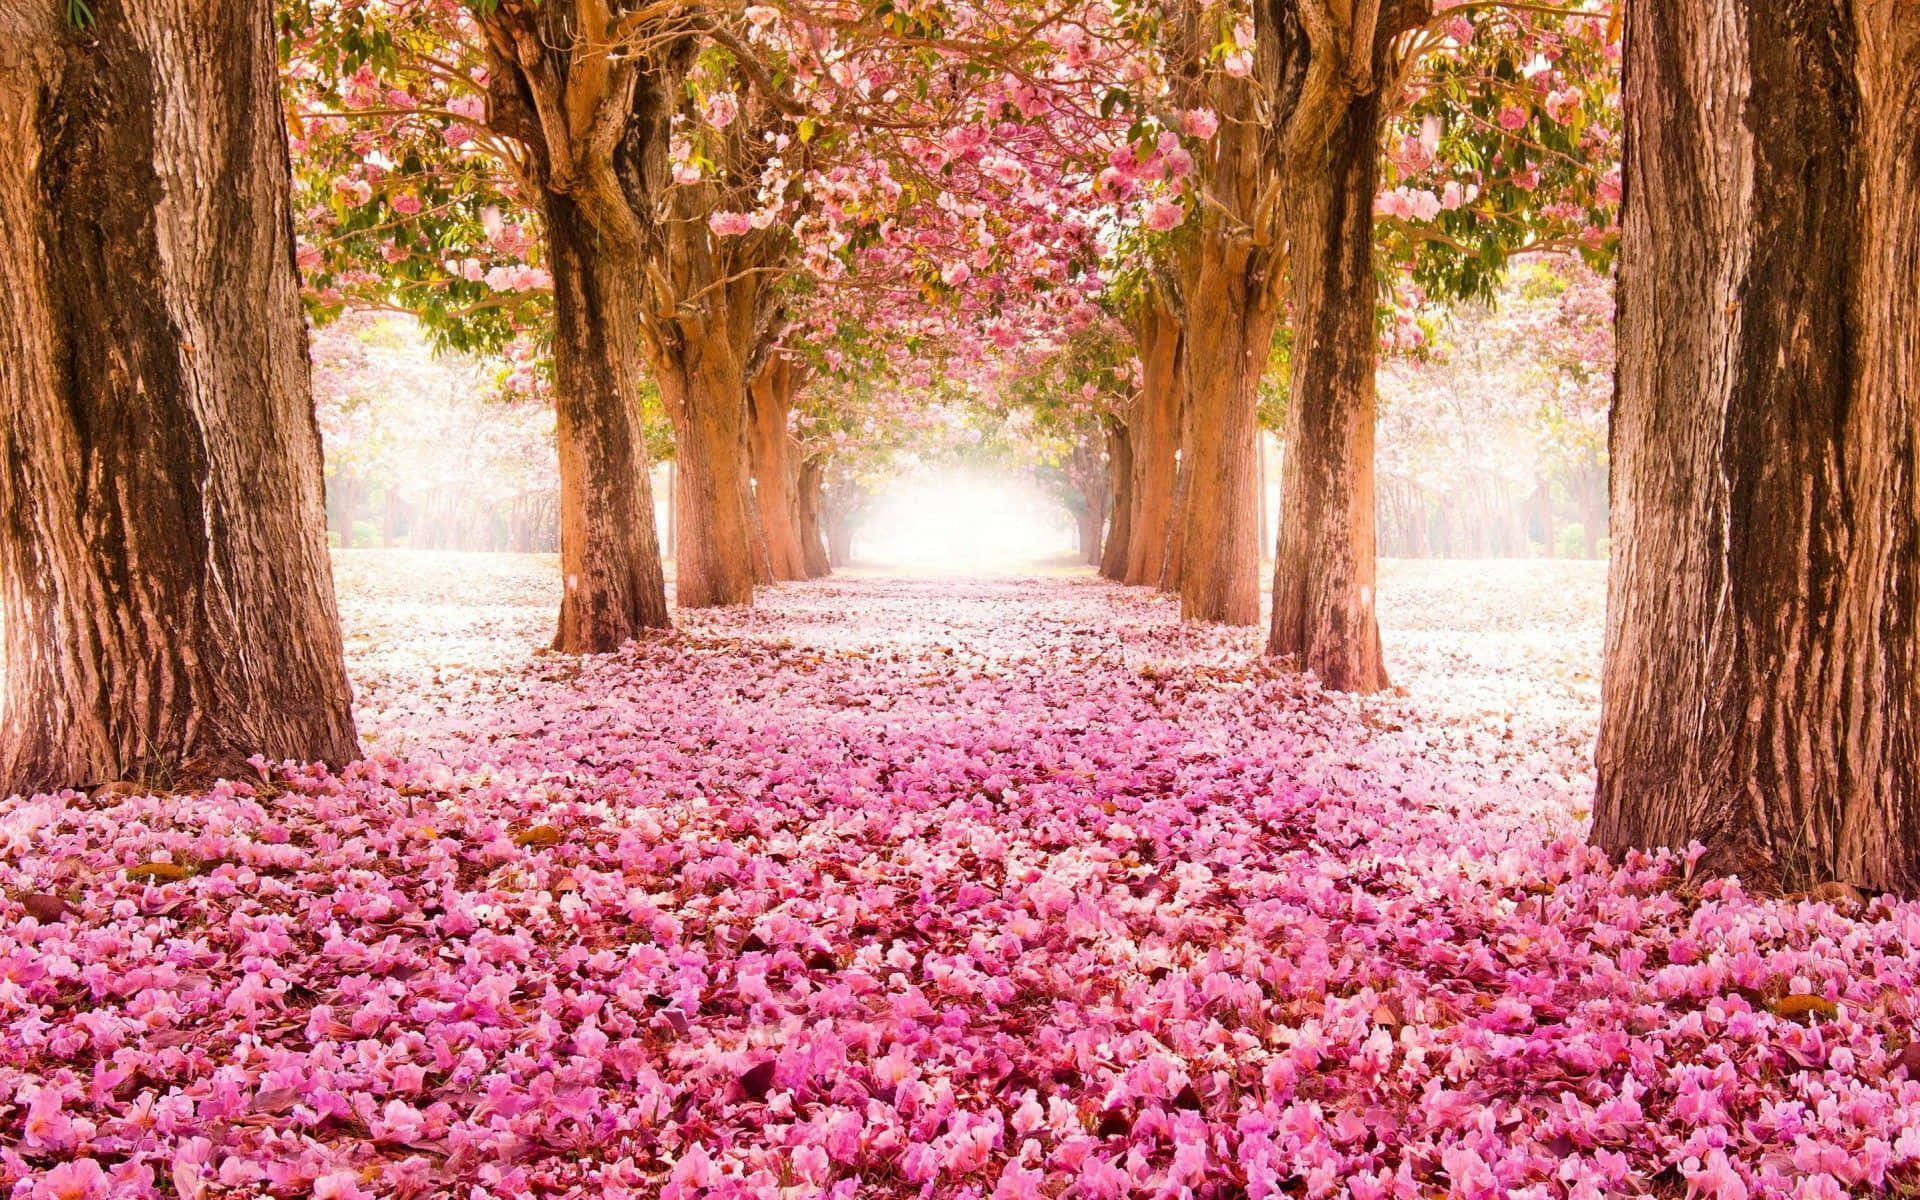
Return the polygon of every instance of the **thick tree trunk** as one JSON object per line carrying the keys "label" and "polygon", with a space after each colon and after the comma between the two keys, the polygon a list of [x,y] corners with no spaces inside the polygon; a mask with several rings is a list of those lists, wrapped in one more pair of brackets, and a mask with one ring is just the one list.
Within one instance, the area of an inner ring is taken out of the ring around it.
{"label": "thick tree trunk", "polygon": [[793,365],[782,355],[770,355],[749,389],[749,445],[758,514],[772,576],[777,580],[803,580],[809,578],[800,529],[798,480],[788,423],[795,381]]}
{"label": "thick tree trunk", "polygon": [[1315,162],[1288,179],[1287,210],[1294,337],[1268,654],[1290,656],[1331,688],[1366,692],[1387,686],[1375,610],[1375,507],[1373,466],[1377,293],[1373,272],[1373,216],[1381,111],[1378,91],[1347,97]]}
{"label": "thick tree trunk", "polygon": [[822,519],[825,461],[822,455],[812,455],[803,460],[798,468],[797,491],[797,515],[799,527],[799,537],[807,578],[822,578],[832,573],[825,542]]}
{"label": "thick tree trunk", "polygon": [[0,795],[135,778],[163,786],[246,772],[249,755],[342,763],[358,755],[325,537],[322,464],[292,252],[288,170],[270,4],[95,0],[86,32],[63,28],[60,5],[0,5],[0,568]]}
{"label": "thick tree trunk", "polygon": [[610,652],[643,630],[670,626],[638,400],[637,316],[629,276],[604,252],[592,227],[569,196],[549,192],[545,199],[548,252],[555,285],[554,394],[560,482],[563,594],[554,649],[572,653]]}
{"label": "thick tree trunk", "polygon": [[1131,428],[1133,514],[1130,523],[1124,581],[1130,584],[1160,585],[1169,549],[1169,532],[1173,523],[1184,375],[1181,351],[1184,333],[1179,319],[1172,309],[1153,300],[1137,318],[1135,334],[1143,379],[1139,416]]}
{"label": "thick tree trunk", "polygon": [[697,341],[690,339],[676,344],[655,363],[655,376],[675,429],[677,486],[676,602],[684,608],[750,604],[759,574],[756,545],[759,531],[752,510],[745,446],[747,406],[741,356],[722,333]]}
{"label": "thick tree trunk", "polygon": [[[772,585],[776,580],[772,568],[758,503],[751,481],[750,453],[744,442],[739,451],[741,461],[747,465],[742,474],[748,479],[745,501],[749,519],[749,537],[751,544],[751,562],[753,570],[753,580],[756,586]],[[752,421],[750,415],[742,420],[743,434]]]}
{"label": "thick tree trunk", "polygon": [[1180,523],[1177,583],[1183,619],[1246,625],[1257,623],[1260,609],[1257,532],[1256,389],[1268,358],[1275,314],[1263,295],[1263,282],[1247,263],[1248,249],[1231,237],[1204,238],[1196,253],[1201,256],[1186,300],[1185,393],[1188,416],[1183,422],[1182,463],[1186,478]]}
{"label": "thick tree trunk", "polygon": [[1133,491],[1135,470],[1129,425],[1110,414],[1105,418],[1109,469],[1110,517],[1099,559],[1100,573],[1103,577],[1118,581],[1124,580],[1131,543],[1131,527],[1136,503]]}
{"label": "thick tree trunk", "polygon": [[1788,887],[1832,879],[1911,893],[1920,887],[1920,499],[1915,483],[1920,356],[1920,10],[1905,4],[1773,5],[1751,0],[1646,0],[1628,8],[1624,105],[1627,125],[1617,376],[1611,447],[1615,520],[1593,837],[1608,850],[1705,844],[1700,869]]}

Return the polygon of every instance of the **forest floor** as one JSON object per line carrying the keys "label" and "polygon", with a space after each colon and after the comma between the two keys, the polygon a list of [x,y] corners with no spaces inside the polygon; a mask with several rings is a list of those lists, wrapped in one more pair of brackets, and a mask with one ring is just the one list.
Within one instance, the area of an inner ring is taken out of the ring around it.
{"label": "forest floor", "polygon": [[0,802],[0,1195],[55,1196],[874,1196],[1089,1200],[1141,1197],[1846,1196],[1910,1189],[1920,1157],[1920,1052],[1913,1044],[1920,906],[1754,899],[1666,858],[1612,867],[1585,846],[1604,571],[1590,563],[1386,563],[1380,601],[1394,692],[1362,699],[1327,694],[1256,656],[1257,632],[1181,626],[1169,599],[1063,572],[973,581],[860,572],[771,590],[754,610],[686,615],[679,632],[592,660],[543,653],[558,595],[552,558],[345,552],[336,567],[367,760],[340,773],[281,768],[195,796],[73,795]]}

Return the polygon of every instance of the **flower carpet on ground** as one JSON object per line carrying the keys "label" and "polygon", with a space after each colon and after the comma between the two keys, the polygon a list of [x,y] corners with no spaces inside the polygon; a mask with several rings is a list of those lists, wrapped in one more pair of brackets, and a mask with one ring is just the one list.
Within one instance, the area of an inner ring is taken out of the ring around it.
{"label": "flower carpet on ground", "polygon": [[275,765],[193,796],[131,788],[0,801],[0,1194],[22,1197],[287,1196],[971,1197],[996,1200],[1318,1196],[1847,1196],[1903,1190],[1920,1175],[1920,1052],[1911,1047],[1920,908],[1876,898],[1762,899],[1687,878],[1684,857],[1611,866],[1584,845],[1601,573],[1589,564],[1388,565],[1381,596],[1394,693],[1336,697],[1256,656],[1256,633],[1180,626],[1171,600],[1077,576],[971,581],[859,576],[774,588],[756,610],[686,615],[677,633],[588,660],[540,653],[556,593],[551,559],[342,554],[338,572],[367,760],[338,771]]}

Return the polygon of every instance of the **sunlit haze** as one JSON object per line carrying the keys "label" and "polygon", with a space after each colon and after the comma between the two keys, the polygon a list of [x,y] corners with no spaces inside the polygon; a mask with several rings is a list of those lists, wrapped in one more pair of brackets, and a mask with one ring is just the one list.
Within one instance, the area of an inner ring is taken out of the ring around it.
{"label": "sunlit haze", "polygon": [[1067,511],[1033,484],[1001,472],[952,468],[897,480],[883,494],[853,540],[856,560],[927,571],[974,574],[1010,569],[1073,553],[1074,530]]}

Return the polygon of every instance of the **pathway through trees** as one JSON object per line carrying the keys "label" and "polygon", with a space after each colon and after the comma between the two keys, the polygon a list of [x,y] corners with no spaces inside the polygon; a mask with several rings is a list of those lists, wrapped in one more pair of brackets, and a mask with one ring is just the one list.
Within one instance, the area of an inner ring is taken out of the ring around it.
{"label": "pathway through trees", "polygon": [[691,1195],[742,1178],[748,1195],[857,1179],[861,1194],[1122,1195],[1227,1179],[1256,1196],[1349,1183],[1355,1195],[1508,1193],[1555,1178],[1574,1195],[1640,1193],[1676,1171],[1712,1181],[1730,1154],[1772,1175],[1859,1191],[1917,1177],[1920,1086],[1903,1077],[1915,986],[1910,907],[1749,900],[1725,882],[1693,887],[1673,860],[1611,868],[1584,842],[1603,580],[1592,564],[1386,564],[1380,610],[1404,694],[1329,695],[1253,655],[1254,630],[1179,624],[1176,599],[1074,575],[970,582],[862,574],[773,589],[756,608],[682,614],[681,630],[588,659],[540,651],[558,589],[554,559],[366,552],[339,556],[341,605],[368,759],[335,778],[316,770],[197,795],[22,804],[0,825],[0,1070],[25,1138],[0,1150],[0,1188],[40,1169],[146,1196],[157,1169],[184,1193],[203,1181],[343,1198],[484,1185],[494,1194]]}

